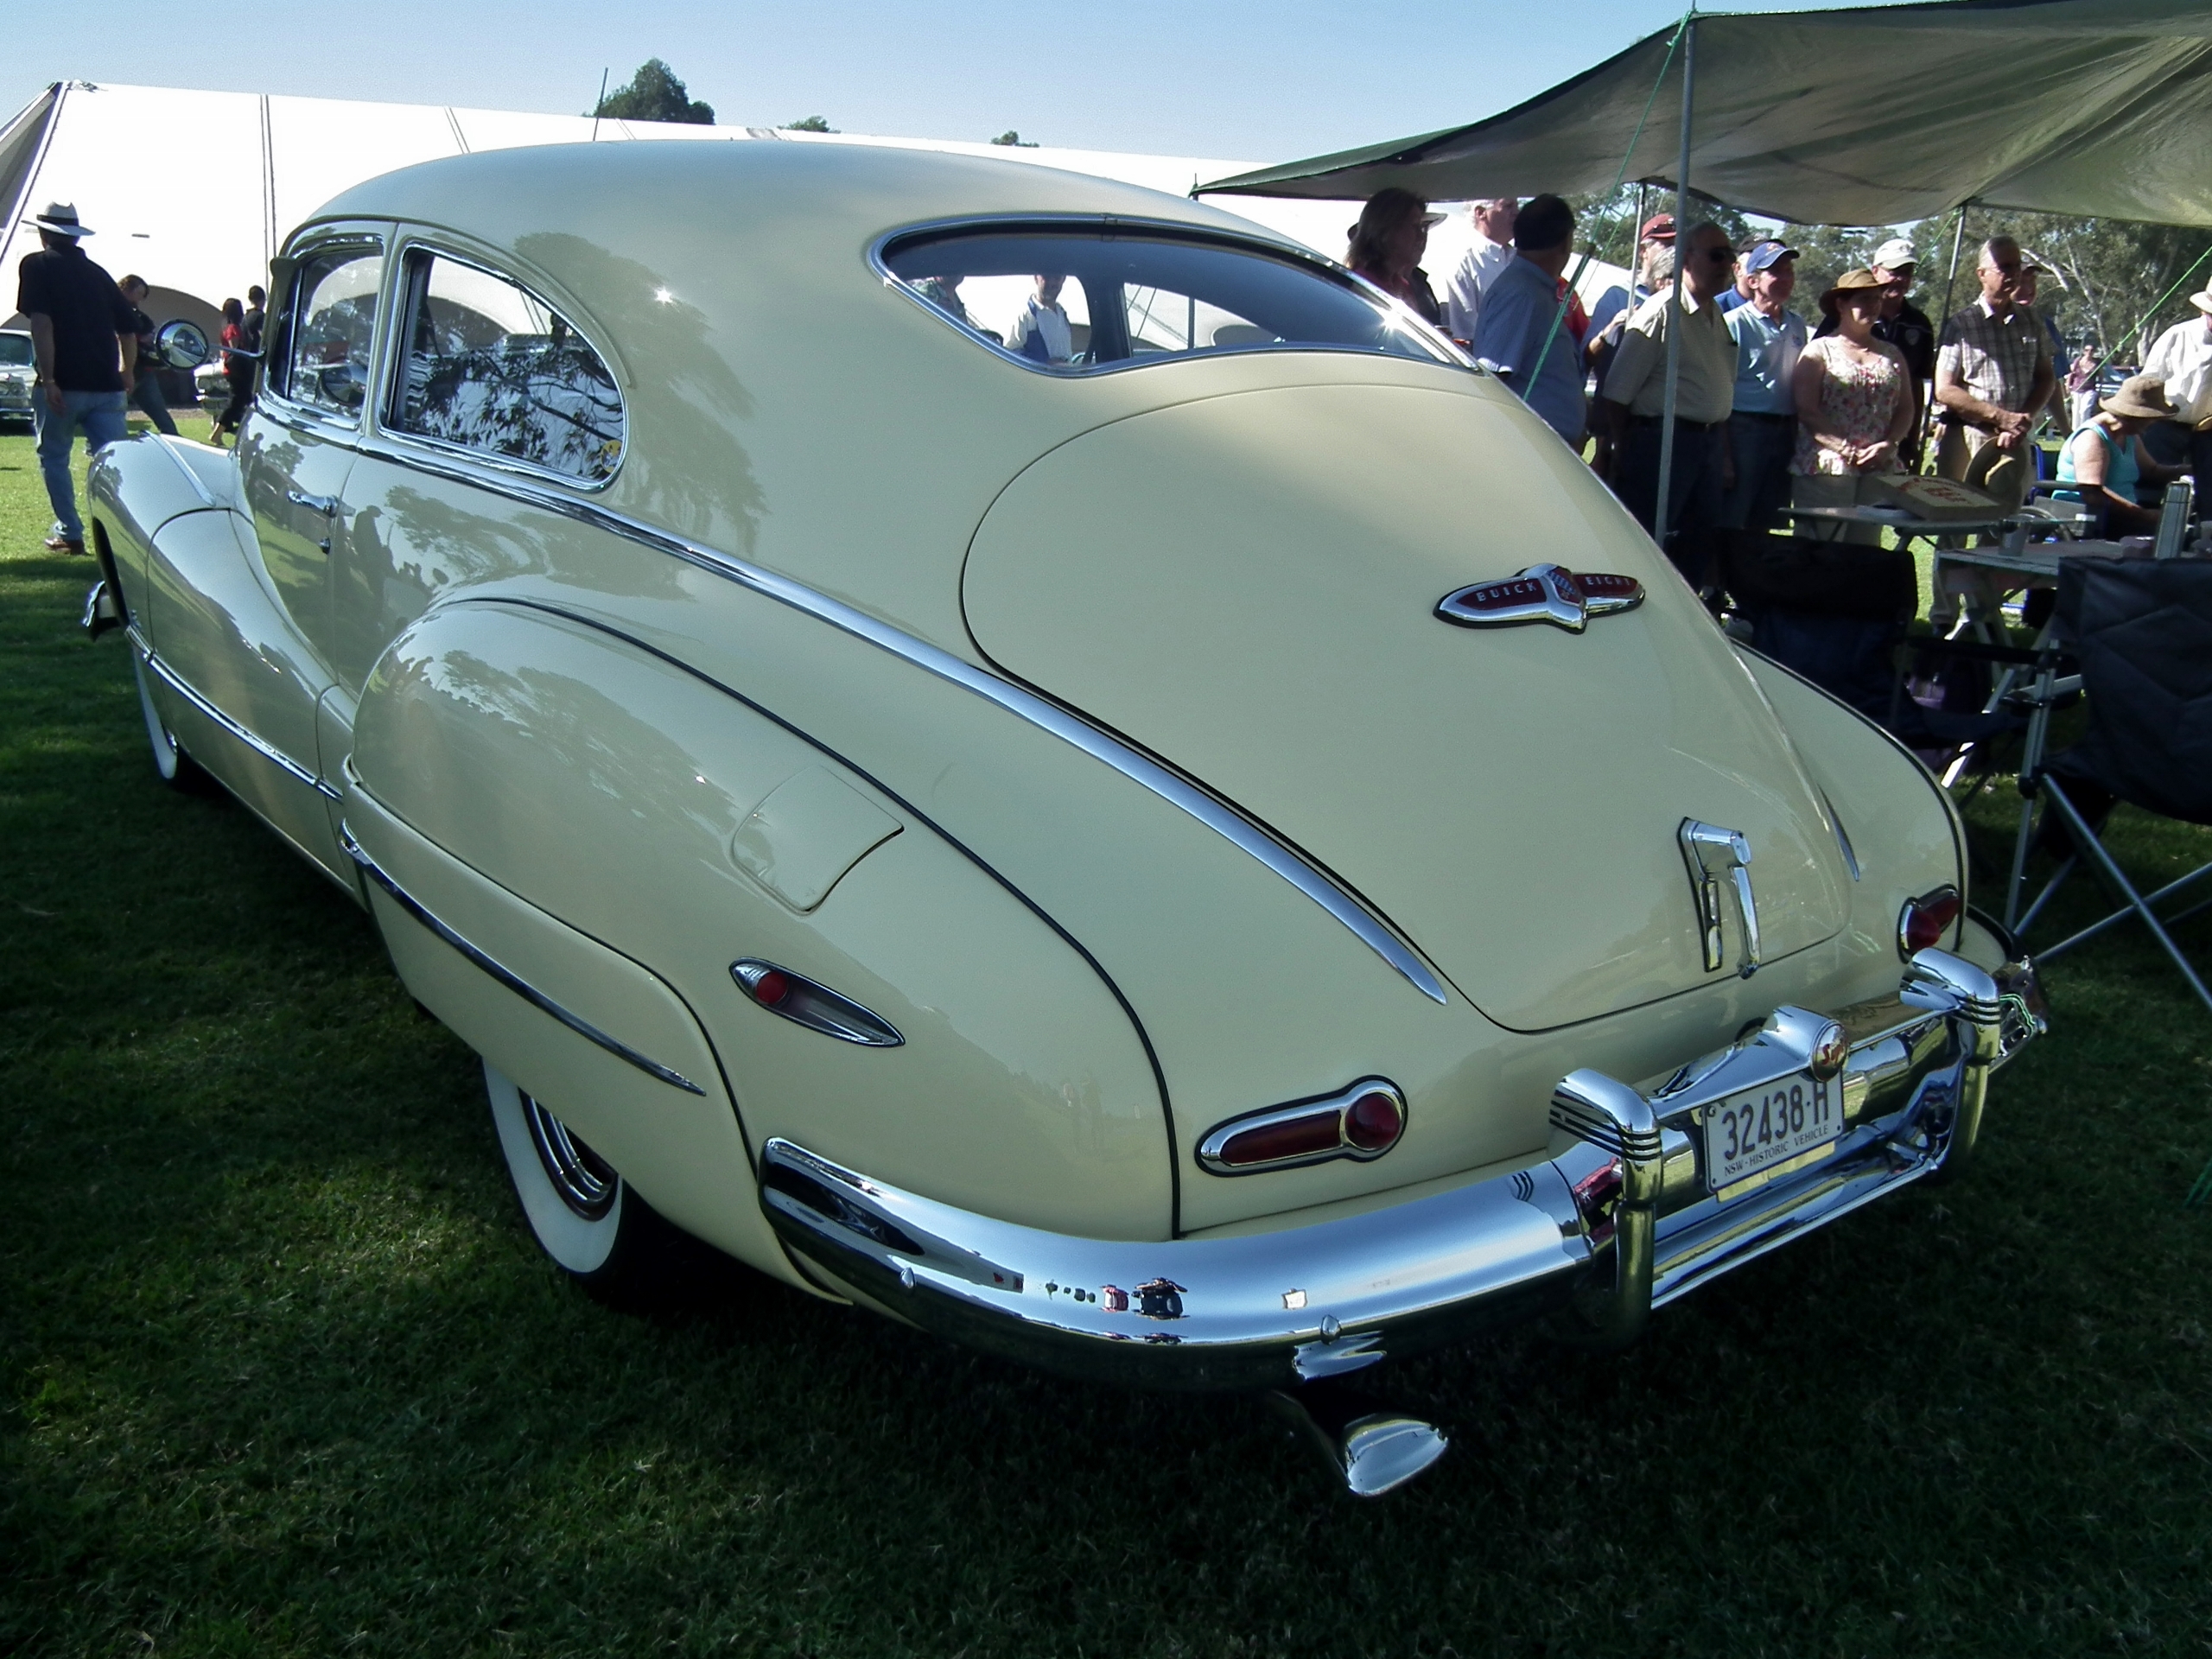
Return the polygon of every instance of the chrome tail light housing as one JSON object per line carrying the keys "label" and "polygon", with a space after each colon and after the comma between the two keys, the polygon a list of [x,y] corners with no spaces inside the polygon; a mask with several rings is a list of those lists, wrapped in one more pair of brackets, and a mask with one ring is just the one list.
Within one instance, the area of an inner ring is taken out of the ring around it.
{"label": "chrome tail light housing", "polygon": [[1365,1161],[1383,1156],[1402,1138],[1408,1116],[1403,1093],[1385,1079],[1369,1077],[1331,1095],[1273,1108],[1230,1119],[1211,1128],[1198,1143],[1198,1160],[1203,1169],[1217,1175],[1236,1175],[1301,1166],[1341,1158]]}

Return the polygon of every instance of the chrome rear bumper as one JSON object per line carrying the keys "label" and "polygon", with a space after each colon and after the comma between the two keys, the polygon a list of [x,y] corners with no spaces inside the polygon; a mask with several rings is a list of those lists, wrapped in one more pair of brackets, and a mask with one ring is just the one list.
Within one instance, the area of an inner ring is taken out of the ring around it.
{"label": "chrome rear bumper", "polygon": [[1814,1154],[1713,1194],[1699,1167],[1705,1103],[1808,1065],[1809,1040],[1830,1019],[1786,1007],[1737,1044],[1683,1068],[1648,1093],[1589,1071],[1563,1079],[1554,1096],[1553,1157],[1509,1175],[1360,1215],[1262,1234],[1149,1243],[1079,1239],[982,1217],[877,1182],[779,1138],[763,1147],[760,1200],[769,1221],[803,1267],[924,1327],[972,1346],[1056,1370],[1153,1387],[1242,1390],[1316,1381],[1557,1310],[1602,1344],[1632,1340],[1649,1311],[1758,1255],[1966,1155],[1975,1139],[1988,1074],[2042,1027],[2031,968],[2023,961],[1996,978],[1950,954],[1929,950],[1913,958],[1897,997],[1835,1014],[1850,1043],[1840,1079],[1845,1133]]}

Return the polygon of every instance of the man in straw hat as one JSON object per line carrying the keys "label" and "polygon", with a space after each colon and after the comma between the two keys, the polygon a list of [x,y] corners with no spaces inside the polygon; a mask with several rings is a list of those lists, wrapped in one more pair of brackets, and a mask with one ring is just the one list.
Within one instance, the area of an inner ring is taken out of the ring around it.
{"label": "man in straw hat", "polygon": [[2019,283],[2028,262],[2016,240],[2000,236],[1984,244],[1977,264],[1981,296],[1947,321],[1936,363],[1935,396],[1945,414],[1937,467],[1942,475],[1980,490],[2008,511],[2020,505],[2034,476],[2028,435],[2056,387],[2048,335],[2031,308],[2020,302]]}
{"label": "man in straw hat", "polygon": [[135,378],[137,316],[112,277],[83,254],[80,239],[92,232],[79,222],[74,205],[55,202],[33,219],[44,246],[20,262],[17,308],[29,317],[41,391],[34,407],[37,454],[56,519],[45,545],[53,551],[81,554],[86,550],[71,475],[71,447],[80,426],[90,450],[122,439],[126,430],[126,398]]}
{"label": "man in straw hat", "polygon": [[2189,428],[2188,462],[2200,495],[2212,489],[2212,282],[2205,290],[2189,296],[2198,315],[2161,333],[2144,361],[2143,374],[2163,378],[2167,397],[2176,407],[2176,419]]}

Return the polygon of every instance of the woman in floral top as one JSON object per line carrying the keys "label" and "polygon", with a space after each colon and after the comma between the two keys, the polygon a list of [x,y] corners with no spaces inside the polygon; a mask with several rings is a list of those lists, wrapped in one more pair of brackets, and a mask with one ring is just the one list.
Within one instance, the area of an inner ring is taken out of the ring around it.
{"label": "woman in floral top", "polygon": [[[1792,385],[1800,429],[1792,467],[1792,505],[1801,507],[1847,508],[1872,501],[1872,493],[1862,493],[1866,480],[1900,471],[1897,446],[1911,427],[1914,404],[1908,366],[1897,348],[1872,336],[1887,285],[1868,270],[1847,270],[1821,298],[1821,308],[1836,315],[1839,333],[1810,341],[1798,359]],[[1878,545],[1878,526],[1853,524],[1839,526],[1841,539]]]}

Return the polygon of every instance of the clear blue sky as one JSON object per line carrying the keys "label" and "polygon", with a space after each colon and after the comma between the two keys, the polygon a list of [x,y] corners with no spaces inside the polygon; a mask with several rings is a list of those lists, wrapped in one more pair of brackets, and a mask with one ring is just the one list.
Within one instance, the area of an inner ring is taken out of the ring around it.
{"label": "clear blue sky", "polygon": [[[1505,108],[1673,22],[1681,8],[1669,0],[1377,0],[1358,6],[1302,0],[1135,0],[1103,9],[983,0],[931,6],[906,0],[814,0],[806,5],[644,0],[613,6],[568,0],[290,0],[275,10],[43,5],[23,11],[0,81],[0,100],[11,113],[53,80],[68,79],[565,112],[587,112],[606,67],[618,84],[647,56],[662,56],[726,124],[773,125],[818,112],[842,130],[981,141],[1009,128],[1050,144],[1274,162],[1462,123]],[[1734,11],[1830,9],[1820,0],[1738,0]]]}

